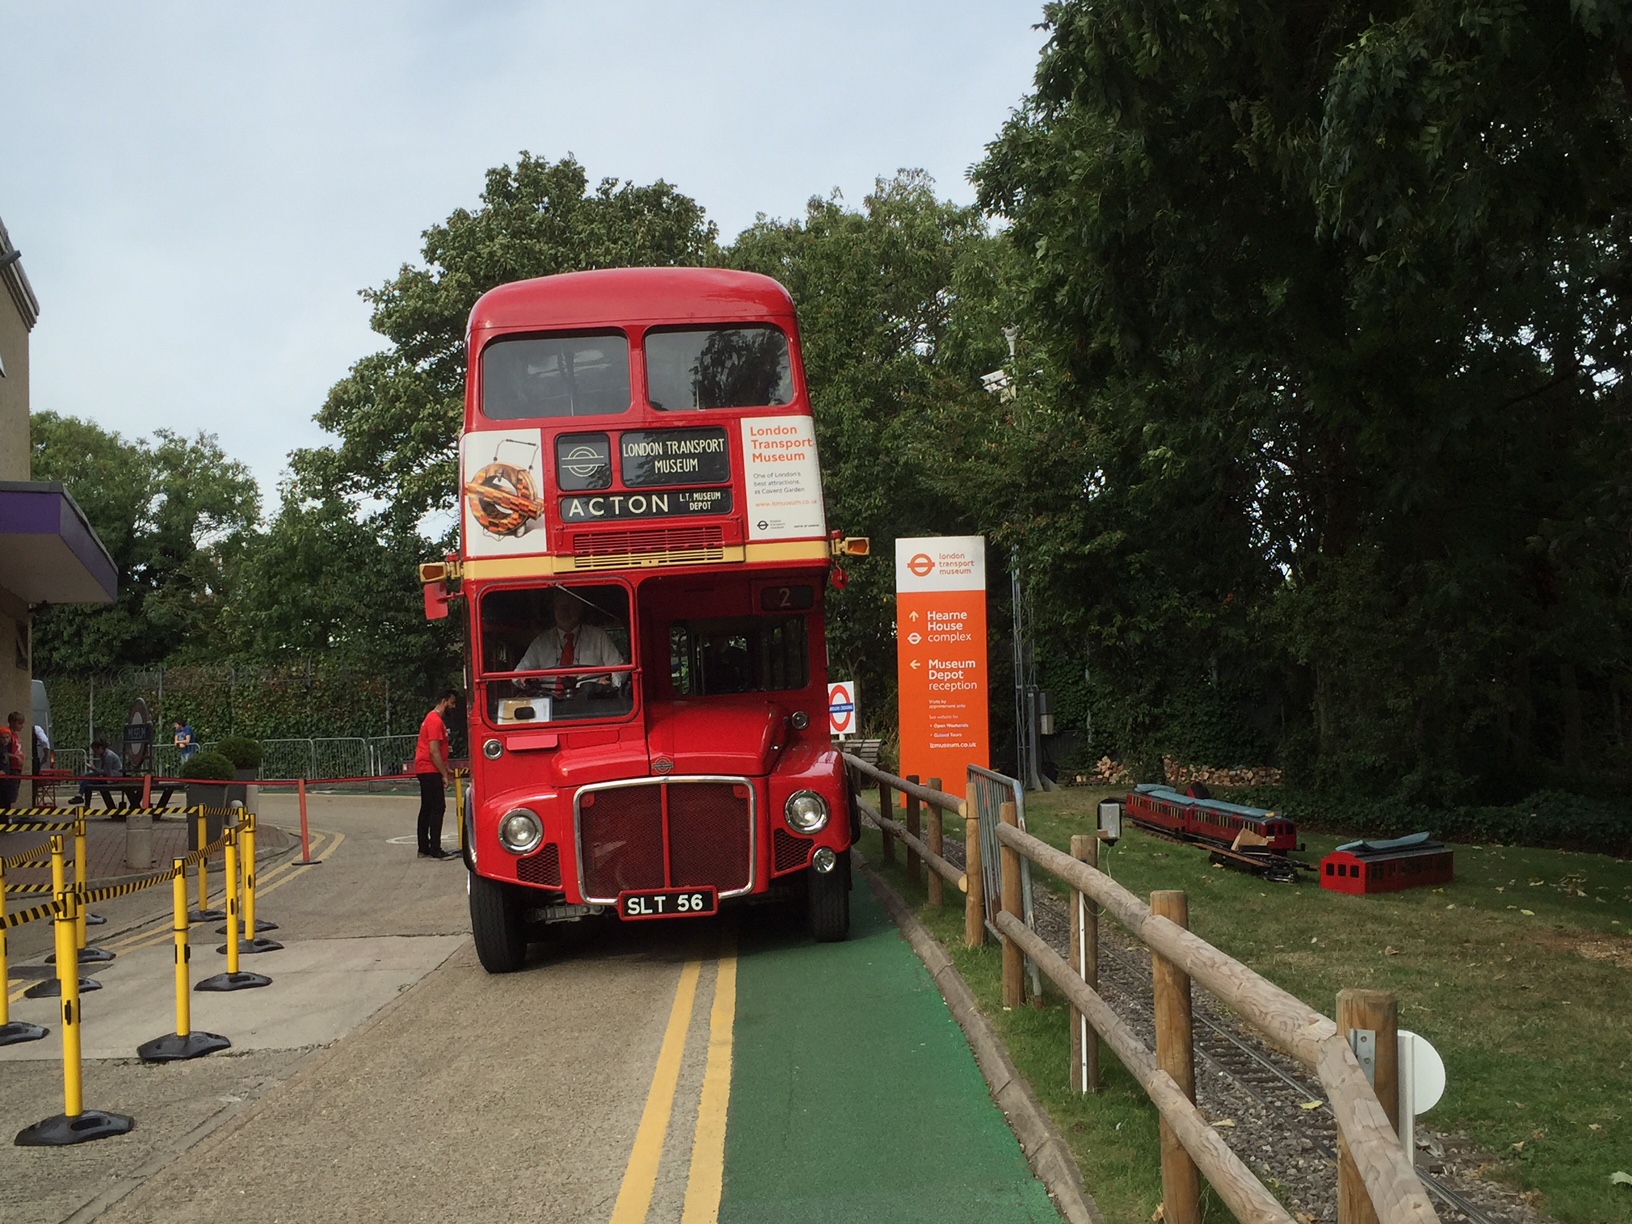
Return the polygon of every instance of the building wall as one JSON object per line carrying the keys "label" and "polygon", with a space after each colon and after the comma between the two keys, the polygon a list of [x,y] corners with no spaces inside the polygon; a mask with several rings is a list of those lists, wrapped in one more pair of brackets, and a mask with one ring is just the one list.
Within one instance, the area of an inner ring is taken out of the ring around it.
{"label": "building wall", "polygon": [[[5,373],[0,379],[0,481],[30,481],[29,386],[28,340],[40,308],[19,260],[0,269],[0,363]],[[31,736],[30,609],[21,599],[0,585],[0,720],[13,710],[22,711]],[[0,258],[16,249],[0,221]],[[29,787],[25,787],[19,801],[31,802]]]}
{"label": "building wall", "polygon": [[[30,477],[28,338],[39,309],[19,261],[0,270],[0,361],[5,375],[0,378],[0,481],[29,481]],[[15,249],[4,227],[0,221],[0,258]]]}

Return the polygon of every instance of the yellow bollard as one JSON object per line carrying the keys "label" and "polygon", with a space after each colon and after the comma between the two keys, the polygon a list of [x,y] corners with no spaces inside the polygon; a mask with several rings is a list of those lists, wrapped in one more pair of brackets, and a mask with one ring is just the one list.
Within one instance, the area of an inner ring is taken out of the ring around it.
{"label": "yellow bollard", "polygon": [[237,842],[240,831],[233,829],[228,833],[225,845],[225,857],[226,895],[225,902],[227,943],[224,948],[227,958],[227,973],[234,976],[239,970],[239,911],[240,902],[239,885],[240,881]]}
{"label": "yellow bollard", "polygon": [[81,1073],[80,1002],[77,964],[78,890],[68,886],[63,854],[64,839],[54,835],[51,840],[54,897],[58,910],[54,923],[57,973],[61,995],[62,1039],[64,1085],[64,1112],[23,1129],[14,1139],[17,1146],[59,1146],[125,1133],[134,1126],[129,1116],[84,1110]]}
{"label": "yellow bollard", "polygon": [[455,798],[455,813],[459,847],[462,857],[468,857],[466,841],[465,818],[465,771],[456,769],[454,782]]}
{"label": "yellow bollard", "polygon": [[[82,814],[76,820],[74,836],[74,884],[77,898],[83,898],[87,890],[88,869],[87,858],[87,840],[85,820]],[[79,913],[76,923],[76,956],[80,963],[103,963],[113,960],[116,954],[101,948],[87,947],[87,908],[82,900],[78,907]]]}
{"label": "yellow bollard", "polygon": [[[223,910],[209,908],[207,900],[207,855],[200,854],[198,865],[198,906],[191,916],[192,922],[210,921],[226,917]],[[197,810],[196,819],[196,834],[197,844],[195,849],[202,850],[208,845],[208,819],[202,807]]]}
{"label": "yellow bollard", "polygon": [[242,856],[244,879],[243,903],[244,937],[239,952],[246,954],[263,953],[282,949],[283,945],[275,940],[260,937],[259,932],[276,929],[276,924],[258,920],[256,916],[256,816],[248,812],[243,818],[244,851]]}
{"label": "yellow bollard", "polygon": [[44,1038],[49,1033],[45,1027],[23,1022],[14,1022],[9,1019],[9,984],[7,950],[7,930],[4,924],[5,910],[5,863],[0,860],[0,1047]]}
{"label": "yellow bollard", "polygon": [[225,838],[226,913],[227,919],[225,930],[228,942],[217,950],[227,956],[227,969],[225,973],[215,975],[200,982],[194,989],[198,991],[227,991],[269,985],[271,979],[259,974],[239,971],[240,942],[238,921],[239,909],[238,838],[241,831],[236,827],[226,829]]}
{"label": "yellow bollard", "polygon": [[174,859],[173,864],[173,926],[175,963],[176,1032],[153,1039],[137,1047],[138,1056],[148,1062],[166,1062],[195,1058],[231,1046],[231,1041],[218,1034],[190,1031],[189,964],[190,958],[186,865],[185,859]]}

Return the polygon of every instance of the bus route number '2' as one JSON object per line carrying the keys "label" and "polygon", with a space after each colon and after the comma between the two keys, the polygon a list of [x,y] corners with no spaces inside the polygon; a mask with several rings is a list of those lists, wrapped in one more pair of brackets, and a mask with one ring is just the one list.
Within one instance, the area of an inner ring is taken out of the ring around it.
{"label": "bus route number '2'", "polygon": [[623,893],[618,897],[619,915],[626,920],[705,916],[717,913],[717,893],[713,888],[705,889],[676,889]]}

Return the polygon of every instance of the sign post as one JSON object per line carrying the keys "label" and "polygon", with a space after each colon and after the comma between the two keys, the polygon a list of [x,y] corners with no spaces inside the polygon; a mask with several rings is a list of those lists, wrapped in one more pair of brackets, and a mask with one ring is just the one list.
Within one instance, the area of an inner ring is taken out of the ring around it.
{"label": "sign post", "polygon": [[988,707],[985,548],[983,536],[897,539],[896,547],[897,633],[901,774],[943,778],[944,790],[962,796],[967,764],[988,766]]}
{"label": "sign post", "polygon": [[835,739],[846,739],[855,734],[858,726],[858,714],[854,697],[855,685],[850,681],[841,681],[828,684],[829,735]]}

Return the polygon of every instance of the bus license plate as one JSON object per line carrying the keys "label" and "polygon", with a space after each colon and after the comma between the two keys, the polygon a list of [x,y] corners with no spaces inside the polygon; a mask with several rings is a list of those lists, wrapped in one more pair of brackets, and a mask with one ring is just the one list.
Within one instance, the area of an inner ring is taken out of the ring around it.
{"label": "bus license plate", "polygon": [[674,917],[710,916],[717,912],[717,894],[713,888],[702,889],[676,889],[621,893],[618,899],[619,914],[622,918],[635,920]]}

